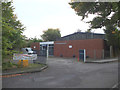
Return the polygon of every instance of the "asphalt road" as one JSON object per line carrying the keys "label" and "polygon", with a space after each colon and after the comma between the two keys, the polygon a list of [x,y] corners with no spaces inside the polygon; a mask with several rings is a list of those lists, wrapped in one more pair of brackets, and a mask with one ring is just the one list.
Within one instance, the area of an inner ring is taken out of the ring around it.
{"label": "asphalt road", "polygon": [[41,72],[31,73],[19,76],[11,77],[7,78],[3,78],[2,84],[3,88],[111,88],[116,84],[118,83],[118,62],[105,63],[101,64],[93,63],[89,63],[77,62],[77,60],[73,59],[69,59],[55,58],[51,58],[47,60],[48,66],[49,67],[45,70]]}

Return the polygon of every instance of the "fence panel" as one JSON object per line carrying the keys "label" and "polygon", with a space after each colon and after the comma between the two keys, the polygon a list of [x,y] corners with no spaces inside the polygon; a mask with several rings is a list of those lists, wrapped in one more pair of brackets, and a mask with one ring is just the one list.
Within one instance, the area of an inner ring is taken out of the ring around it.
{"label": "fence panel", "polygon": [[34,50],[37,54],[37,60],[34,60],[33,63],[37,63],[46,64],[47,59],[46,54],[47,56],[47,51],[45,50],[40,50],[42,51],[38,50]]}
{"label": "fence panel", "polygon": [[95,50],[91,49],[86,49],[86,60],[96,60],[103,59],[110,58],[110,51],[107,51],[103,49],[104,50],[94,49]]}
{"label": "fence panel", "polygon": [[34,60],[33,63],[44,64],[46,64],[47,58],[44,56],[37,56],[37,60]]}

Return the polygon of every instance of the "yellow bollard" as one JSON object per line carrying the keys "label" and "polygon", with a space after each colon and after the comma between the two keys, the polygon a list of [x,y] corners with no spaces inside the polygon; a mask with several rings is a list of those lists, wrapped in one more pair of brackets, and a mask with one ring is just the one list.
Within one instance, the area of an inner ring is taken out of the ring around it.
{"label": "yellow bollard", "polygon": [[18,65],[22,67],[27,67],[28,65],[28,60],[19,60]]}
{"label": "yellow bollard", "polygon": [[18,65],[18,67],[22,67],[21,62],[21,60],[19,60]]}
{"label": "yellow bollard", "polygon": [[28,65],[28,60],[23,60],[23,67],[27,67]]}

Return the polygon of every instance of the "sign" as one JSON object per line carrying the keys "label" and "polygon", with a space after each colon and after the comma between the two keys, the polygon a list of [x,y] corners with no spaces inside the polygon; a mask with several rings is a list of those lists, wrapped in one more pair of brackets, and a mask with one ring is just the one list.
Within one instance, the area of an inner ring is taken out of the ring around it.
{"label": "sign", "polygon": [[13,60],[36,60],[37,58],[37,54],[14,54],[13,56]]}
{"label": "sign", "polygon": [[54,43],[57,44],[67,44],[65,43]]}
{"label": "sign", "polygon": [[72,45],[69,45],[69,48],[72,48]]}

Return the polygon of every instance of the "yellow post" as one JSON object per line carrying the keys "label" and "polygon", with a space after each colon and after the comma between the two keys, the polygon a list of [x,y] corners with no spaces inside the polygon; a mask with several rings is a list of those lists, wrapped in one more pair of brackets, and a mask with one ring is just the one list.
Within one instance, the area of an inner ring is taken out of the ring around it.
{"label": "yellow post", "polygon": [[28,60],[19,60],[18,65],[22,67],[27,67],[28,65]]}
{"label": "yellow post", "polygon": [[18,67],[22,67],[21,64],[21,60],[19,60],[18,65]]}
{"label": "yellow post", "polygon": [[28,65],[28,60],[23,60],[23,67],[27,67]]}

